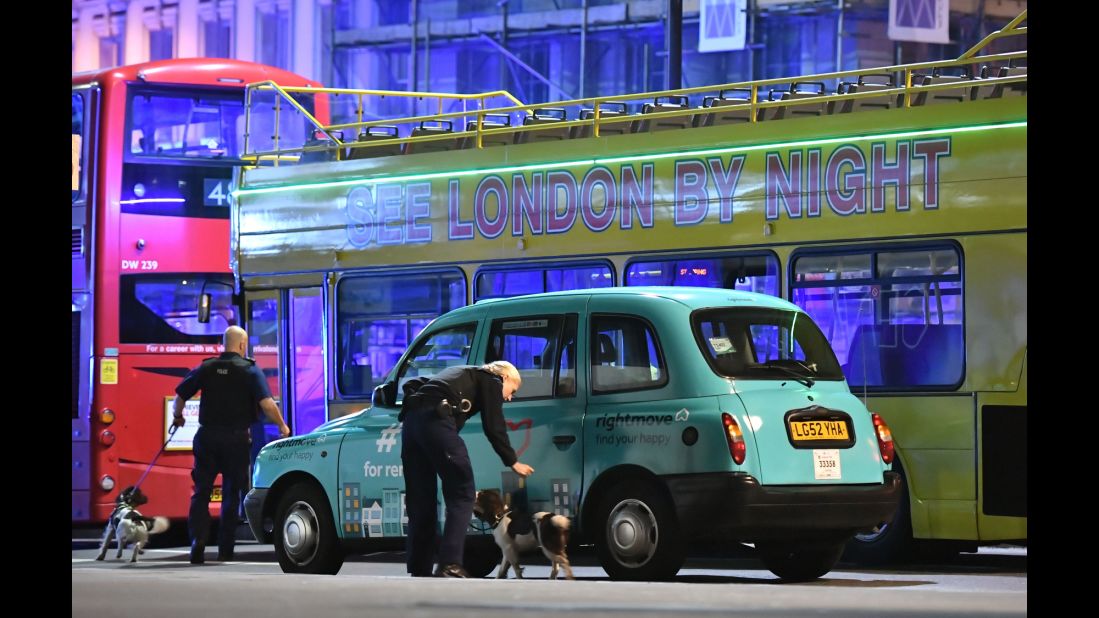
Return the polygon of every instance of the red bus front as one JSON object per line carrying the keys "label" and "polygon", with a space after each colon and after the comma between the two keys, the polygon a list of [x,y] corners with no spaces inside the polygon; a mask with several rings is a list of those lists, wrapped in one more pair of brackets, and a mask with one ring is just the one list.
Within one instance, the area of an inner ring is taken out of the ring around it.
{"label": "red bus front", "polygon": [[[137,482],[149,470],[141,488],[150,497],[146,511],[176,519],[186,518],[192,486],[190,438],[197,427],[197,399],[188,404],[188,425],[174,436],[150,470],[150,464],[168,440],[170,405],[176,385],[190,369],[221,350],[221,336],[227,326],[244,321],[235,302],[229,264],[229,185],[244,144],[244,85],[269,79],[288,86],[319,85],[285,71],[247,62],[219,59],[176,59],[73,76],[73,224],[72,315],[73,381],[72,404],[72,521],[103,522],[112,510],[118,491]],[[304,139],[310,128],[300,119],[285,113],[279,115],[281,139]],[[267,316],[258,315],[252,343],[264,349],[270,338]],[[210,322],[198,322],[198,298],[209,293],[213,301]],[[275,132],[259,123],[252,125],[252,141],[261,145]],[[272,434],[259,423],[253,430],[257,450]],[[277,398],[277,377],[271,357],[271,388]],[[312,110],[313,99],[302,96],[302,103]],[[316,109],[318,117],[327,119],[327,109]]]}

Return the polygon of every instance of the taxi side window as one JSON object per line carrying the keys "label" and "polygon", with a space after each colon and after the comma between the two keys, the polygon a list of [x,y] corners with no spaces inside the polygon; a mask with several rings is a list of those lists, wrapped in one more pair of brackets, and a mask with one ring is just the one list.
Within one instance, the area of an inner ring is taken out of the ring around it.
{"label": "taxi side window", "polygon": [[576,314],[554,315],[511,317],[493,320],[486,352],[486,362],[505,360],[515,365],[522,377],[522,386],[515,396],[515,400],[521,400],[554,397],[570,397],[575,395],[575,347],[577,318]]}
{"label": "taxi side window", "polygon": [[592,389],[594,393],[605,393],[658,388],[668,383],[667,373],[654,330],[646,321],[634,316],[612,315],[592,315],[591,360]]}
{"label": "taxi side window", "polygon": [[397,393],[402,393],[401,387],[411,378],[431,376],[451,366],[469,364],[471,347],[476,330],[476,323],[470,323],[434,332],[420,342],[399,371]]}

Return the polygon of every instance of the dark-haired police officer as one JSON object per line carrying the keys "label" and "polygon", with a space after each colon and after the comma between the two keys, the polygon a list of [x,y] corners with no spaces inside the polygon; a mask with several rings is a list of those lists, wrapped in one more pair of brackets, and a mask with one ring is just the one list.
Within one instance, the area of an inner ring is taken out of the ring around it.
{"label": "dark-haired police officer", "polygon": [[224,333],[224,352],[218,357],[206,359],[186,376],[176,389],[174,405],[174,426],[181,427],[185,423],[183,412],[186,401],[201,391],[199,422],[200,426],[193,440],[194,465],[192,472],[194,487],[188,518],[188,525],[191,542],[190,563],[203,564],[205,545],[210,521],[209,504],[216,477],[220,472],[223,476],[221,520],[218,561],[230,561],[233,557],[241,491],[247,487],[250,458],[250,427],[257,418],[257,408],[279,427],[280,438],[290,436],[290,431],[268,389],[264,375],[253,359],[245,357],[248,346],[247,331],[237,326],[231,326]]}
{"label": "dark-haired police officer", "polygon": [[447,507],[442,539],[439,543],[437,577],[469,577],[462,565],[466,530],[472,517],[475,489],[472,467],[465,444],[458,434],[469,417],[480,412],[484,433],[504,465],[525,478],[534,472],[533,468],[518,461],[508,437],[502,406],[521,387],[521,378],[516,368],[506,361],[496,361],[480,367],[470,366],[451,367],[427,379],[414,377],[402,386],[405,395],[399,419],[403,421],[401,456],[406,486],[406,506],[408,518],[407,569],[413,577],[432,576],[433,553],[437,532],[437,477],[442,479],[442,492]]}

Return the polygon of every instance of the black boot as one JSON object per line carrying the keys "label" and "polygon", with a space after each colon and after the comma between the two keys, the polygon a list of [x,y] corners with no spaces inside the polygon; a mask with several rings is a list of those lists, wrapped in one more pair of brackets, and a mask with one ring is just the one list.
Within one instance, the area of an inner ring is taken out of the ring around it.
{"label": "black boot", "polygon": [[192,544],[190,552],[190,563],[192,564],[199,565],[204,564],[204,560],[205,544],[195,540]]}
{"label": "black boot", "polygon": [[436,569],[434,577],[453,578],[469,578],[470,576],[468,572],[460,565],[456,564],[450,564],[446,565],[441,565]]}

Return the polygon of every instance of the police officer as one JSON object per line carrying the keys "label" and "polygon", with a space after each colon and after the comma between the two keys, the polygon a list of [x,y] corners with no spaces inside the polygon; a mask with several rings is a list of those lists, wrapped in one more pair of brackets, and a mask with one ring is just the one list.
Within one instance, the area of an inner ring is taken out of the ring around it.
{"label": "police officer", "polygon": [[233,556],[241,490],[247,488],[250,451],[250,427],[257,417],[257,406],[270,420],[278,425],[281,438],[289,436],[290,431],[268,389],[264,375],[253,359],[245,358],[248,346],[248,337],[245,329],[232,325],[224,333],[224,351],[220,356],[207,359],[188,374],[176,389],[174,404],[174,426],[181,427],[185,422],[183,415],[185,402],[201,390],[199,427],[193,441],[194,466],[192,472],[194,487],[188,519],[191,542],[190,563],[202,565],[210,517],[208,509],[215,479],[220,472],[223,476],[222,506],[218,561],[230,561]]}
{"label": "police officer", "polygon": [[403,421],[401,454],[406,485],[406,508],[408,517],[407,570],[414,577],[431,576],[437,526],[437,477],[441,478],[447,514],[442,539],[438,549],[438,567],[434,574],[438,577],[469,577],[461,565],[467,527],[472,517],[475,492],[473,472],[465,444],[458,434],[468,418],[480,412],[485,435],[504,464],[524,478],[533,473],[533,468],[518,461],[508,437],[502,406],[521,386],[521,377],[513,365],[505,361],[497,361],[480,367],[466,366],[451,367],[428,379],[414,378],[403,385],[405,396],[399,419]]}

